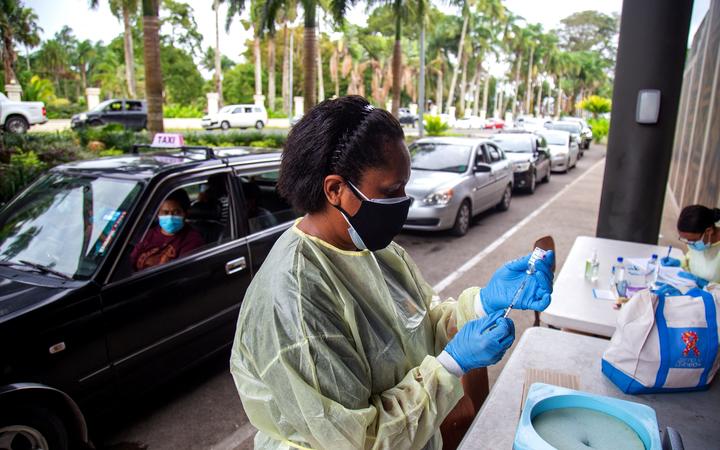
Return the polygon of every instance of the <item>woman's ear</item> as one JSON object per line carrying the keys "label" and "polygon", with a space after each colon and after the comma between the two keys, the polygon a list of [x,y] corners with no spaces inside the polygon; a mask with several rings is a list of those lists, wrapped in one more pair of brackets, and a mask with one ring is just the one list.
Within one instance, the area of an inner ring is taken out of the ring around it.
{"label": "woman's ear", "polygon": [[341,176],[337,175],[329,175],[324,178],[323,184],[323,189],[326,197],[329,203],[334,206],[338,206],[340,203],[340,197],[344,188],[344,180]]}

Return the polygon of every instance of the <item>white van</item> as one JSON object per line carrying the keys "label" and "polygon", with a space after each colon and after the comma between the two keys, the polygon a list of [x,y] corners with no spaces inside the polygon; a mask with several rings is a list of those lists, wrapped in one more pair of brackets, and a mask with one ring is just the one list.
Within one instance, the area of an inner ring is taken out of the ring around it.
{"label": "white van", "polygon": [[209,129],[220,128],[224,130],[232,128],[245,128],[254,127],[257,129],[262,129],[267,124],[268,118],[267,112],[263,105],[245,104],[238,105],[229,105],[222,107],[217,114],[204,116],[201,123],[204,129]]}

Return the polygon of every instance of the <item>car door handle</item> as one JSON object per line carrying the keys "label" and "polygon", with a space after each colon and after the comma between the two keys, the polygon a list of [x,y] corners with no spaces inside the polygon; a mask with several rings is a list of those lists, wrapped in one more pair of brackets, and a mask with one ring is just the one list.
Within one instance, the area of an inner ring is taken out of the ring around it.
{"label": "car door handle", "polygon": [[236,259],[226,262],[225,266],[226,274],[230,275],[243,270],[247,268],[247,265],[245,257],[241,257]]}

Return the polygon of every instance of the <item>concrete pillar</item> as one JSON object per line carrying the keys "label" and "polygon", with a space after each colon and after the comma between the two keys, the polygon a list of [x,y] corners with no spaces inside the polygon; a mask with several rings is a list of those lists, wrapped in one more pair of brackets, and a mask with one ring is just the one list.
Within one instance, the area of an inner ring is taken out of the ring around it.
{"label": "concrete pillar", "polygon": [[439,114],[438,107],[437,105],[433,104],[430,108],[429,114],[434,116]]}
{"label": "concrete pillar", "polygon": [[456,108],[455,106],[451,106],[448,111],[448,115],[451,121],[454,121],[456,118]]}
{"label": "concrete pillar", "polygon": [[12,84],[6,84],[5,87],[7,96],[9,100],[18,102],[22,100],[21,98],[22,94],[22,88],[20,84],[14,83]]}
{"label": "concrete pillar", "polygon": [[219,110],[219,94],[216,92],[209,92],[206,94],[207,102],[207,114],[210,115],[217,114]]}
{"label": "concrete pillar", "polygon": [[297,96],[293,98],[294,104],[293,112],[294,116],[302,116],[304,111],[304,97],[300,96]]}
{"label": "concrete pillar", "polygon": [[412,115],[416,115],[418,112],[418,104],[415,103],[411,103],[409,106],[409,110]]}
{"label": "concrete pillar", "polygon": [[99,103],[100,94],[101,90],[100,88],[94,88],[88,87],[86,89],[86,93],[87,109],[90,110],[96,107]]}
{"label": "concrete pillar", "polygon": [[254,104],[260,106],[264,106],[265,96],[261,94],[257,94],[253,96],[254,100]]}
{"label": "concrete pillar", "polygon": [[[670,163],[681,88],[692,5],[693,1],[657,0],[650,6],[641,0],[627,0],[623,2],[614,86],[611,122],[597,230],[598,237],[657,244]],[[636,123],[636,108],[639,90],[656,89],[661,90],[660,107],[657,123],[651,124]]]}

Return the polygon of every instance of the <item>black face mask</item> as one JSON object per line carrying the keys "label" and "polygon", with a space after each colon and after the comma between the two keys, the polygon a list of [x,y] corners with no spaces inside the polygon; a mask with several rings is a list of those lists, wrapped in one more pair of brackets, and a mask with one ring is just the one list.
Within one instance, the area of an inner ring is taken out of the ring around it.
{"label": "black face mask", "polygon": [[408,196],[385,199],[369,199],[347,180],[348,185],[353,193],[361,202],[360,207],[355,215],[351,216],[339,206],[335,206],[343,215],[350,225],[348,232],[353,242],[358,249],[366,249],[374,251],[386,248],[400,232],[407,218],[412,199]]}

